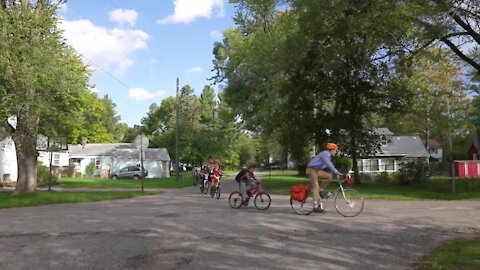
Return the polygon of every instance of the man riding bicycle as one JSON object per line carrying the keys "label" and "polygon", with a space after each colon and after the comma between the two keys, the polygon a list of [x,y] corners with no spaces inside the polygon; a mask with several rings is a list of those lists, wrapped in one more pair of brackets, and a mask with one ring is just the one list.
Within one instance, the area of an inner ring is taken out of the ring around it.
{"label": "man riding bicycle", "polygon": [[329,183],[332,179],[332,174],[342,175],[340,174],[331,161],[331,157],[336,155],[338,148],[337,144],[332,143],[328,143],[326,149],[327,150],[322,151],[317,155],[309,162],[307,166],[306,173],[309,176],[313,191],[314,205],[314,212],[324,212],[323,205],[320,198],[321,194],[327,187]]}

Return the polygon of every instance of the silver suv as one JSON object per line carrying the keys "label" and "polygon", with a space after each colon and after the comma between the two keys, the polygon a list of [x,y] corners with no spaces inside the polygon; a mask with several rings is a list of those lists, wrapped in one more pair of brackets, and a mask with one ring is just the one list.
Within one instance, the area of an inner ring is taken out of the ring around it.
{"label": "silver suv", "polygon": [[[142,176],[141,167],[137,166],[128,166],[130,167],[125,167],[118,171],[110,173],[110,179],[125,178],[139,179],[142,178]],[[148,170],[144,169],[144,173],[143,178],[147,177],[148,175]]]}

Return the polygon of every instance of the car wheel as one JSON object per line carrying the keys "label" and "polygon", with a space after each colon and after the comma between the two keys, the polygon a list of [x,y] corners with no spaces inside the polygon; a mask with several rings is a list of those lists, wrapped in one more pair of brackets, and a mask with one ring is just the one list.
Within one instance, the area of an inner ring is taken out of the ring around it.
{"label": "car wheel", "polygon": [[133,179],[138,180],[139,178],[139,176],[138,175],[134,175]]}
{"label": "car wheel", "polygon": [[118,178],[117,177],[116,175],[112,175],[111,178],[112,179],[114,180]]}

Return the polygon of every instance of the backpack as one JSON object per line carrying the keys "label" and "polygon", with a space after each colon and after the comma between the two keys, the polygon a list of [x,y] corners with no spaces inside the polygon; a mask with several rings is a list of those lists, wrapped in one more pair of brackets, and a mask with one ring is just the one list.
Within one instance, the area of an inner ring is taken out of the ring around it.
{"label": "backpack", "polygon": [[305,201],[308,194],[309,189],[308,185],[300,184],[295,184],[291,186],[290,191],[290,195],[292,200],[299,201]]}
{"label": "backpack", "polygon": [[248,170],[244,169],[242,170],[236,175],[235,180],[235,181],[239,183],[242,177],[247,171]]}

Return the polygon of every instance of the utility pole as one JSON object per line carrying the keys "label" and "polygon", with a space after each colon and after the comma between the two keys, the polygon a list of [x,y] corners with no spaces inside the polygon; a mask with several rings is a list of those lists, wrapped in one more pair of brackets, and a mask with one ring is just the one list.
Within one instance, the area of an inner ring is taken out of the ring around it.
{"label": "utility pole", "polygon": [[176,85],[176,125],[175,123],[176,129],[175,127],[176,132],[175,141],[176,161],[176,179],[178,182],[179,178],[179,111],[180,107],[179,92],[179,79],[177,76]]}

